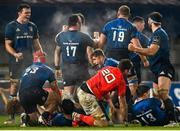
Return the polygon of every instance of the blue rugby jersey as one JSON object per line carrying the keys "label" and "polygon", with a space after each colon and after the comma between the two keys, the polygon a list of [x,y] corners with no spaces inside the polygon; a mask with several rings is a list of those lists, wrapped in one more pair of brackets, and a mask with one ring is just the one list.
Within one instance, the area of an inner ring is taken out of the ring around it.
{"label": "blue rugby jersey", "polygon": [[66,32],[62,32],[58,34],[57,35],[55,39],[56,43],[57,41],[57,47],[58,45],[61,49],[62,57],[62,62],[69,63],[80,63],[85,64],[83,63],[88,63],[88,61],[86,57],[86,52],[87,46],[88,46],[92,47],[94,42],[91,37],[86,34],[79,31],[68,31]]}
{"label": "blue rugby jersey", "polygon": [[[33,22],[29,22],[25,24],[22,24],[18,22],[16,20],[7,24],[5,28],[5,39],[8,40],[12,40],[12,47],[14,48],[16,52],[22,52],[23,54],[24,59],[27,60],[27,59],[32,60],[33,43],[33,40],[38,38],[39,36],[37,27]],[[10,56],[10,61],[15,59],[11,54]]]}
{"label": "blue rugby jersey", "polygon": [[134,115],[136,119],[140,121],[142,125],[157,126],[159,126],[164,125],[168,123],[168,120],[166,112],[161,107],[161,101],[156,98],[147,98],[149,99],[145,99],[138,102],[134,104],[132,108],[133,112],[133,116]]}
{"label": "blue rugby jersey", "polygon": [[43,88],[44,83],[47,81],[51,82],[55,81],[55,76],[52,69],[44,64],[38,62],[36,63],[35,63],[28,67],[24,72],[22,76],[21,81],[20,90],[24,90],[28,88]]}

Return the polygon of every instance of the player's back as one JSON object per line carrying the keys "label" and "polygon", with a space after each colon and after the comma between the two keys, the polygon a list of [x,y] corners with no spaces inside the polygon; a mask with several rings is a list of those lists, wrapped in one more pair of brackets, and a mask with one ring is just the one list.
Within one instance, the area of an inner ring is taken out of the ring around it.
{"label": "player's back", "polygon": [[140,121],[142,125],[159,126],[164,125],[168,123],[167,116],[165,112],[165,110],[161,109],[161,104],[160,100],[159,100],[155,98],[147,98],[149,99],[145,99],[138,102],[133,105],[133,112],[136,119]]}
{"label": "player's back", "polygon": [[107,24],[104,30],[105,36],[107,33],[107,40],[108,46],[107,44],[108,49],[111,48],[109,49],[118,48],[126,48],[126,49],[128,48],[128,44],[129,44],[132,37],[132,32],[133,34],[135,30],[136,31],[135,27],[127,20],[122,18],[117,18],[119,19],[116,19],[108,23]]}
{"label": "player's back", "polygon": [[[113,20],[109,22],[104,26],[102,34],[106,35],[107,43],[106,52],[107,57],[111,57],[117,60],[120,60],[120,58],[117,58],[116,55],[118,54],[114,54],[116,52],[120,53],[118,55],[118,57],[121,57],[121,59],[126,58],[129,58],[128,53],[129,53],[128,49],[128,45],[133,37],[135,37],[135,35],[137,31],[135,27],[127,20],[123,18],[120,18]],[[110,53],[114,53],[112,54],[108,54]]]}
{"label": "player's back", "polygon": [[28,88],[42,88],[45,82],[47,81],[51,82],[54,81],[55,77],[54,79],[54,74],[52,70],[52,69],[45,65],[41,63],[34,63],[34,64],[28,67],[24,72],[22,76],[21,81],[20,90],[24,90]]}
{"label": "player's back", "polygon": [[57,113],[52,120],[51,125],[54,126],[72,126],[72,122],[74,122],[70,119],[67,119],[64,115],[63,113]]}
{"label": "player's back", "polygon": [[87,46],[92,46],[93,44],[93,40],[88,35],[83,33],[79,31],[69,31],[65,32],[62,32],[56,36],[56,41],[61,48],[62,54],[62,60],[63,62],[72,63],[86,63],[88,62],[86,56],[86,52]]}
{"label": "player's back", "polygon": [[112,91],[117,88],[118,90],[118,94],[120,95],[124,93],[126,89],[125,86],[125,81],[123,77],[122,73],[119,68],[115,67],[108,66],[103,68],[98,72],[98,73],[88,80],[86,82],[88,86],[90,89],[98,99],[101,99],[103,95],[107,94],[108,92]]}

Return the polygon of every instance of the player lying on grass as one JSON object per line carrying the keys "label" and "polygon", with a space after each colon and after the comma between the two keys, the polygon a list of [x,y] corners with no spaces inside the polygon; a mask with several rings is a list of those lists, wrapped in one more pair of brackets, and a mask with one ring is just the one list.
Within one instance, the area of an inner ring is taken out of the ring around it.
{"label": "player lying on grass", "polygon": [[[45,105],[48,100],[52,96],[56,95],[59,99],[60,101],[60,94],[58,88],[57,82],[55,78],[55,76],[52,69],[44,64],[45,62],[45,55],[43,52],[39,51],[34,53],[34,63],[26,69],[22,76],[21,81],[19,92],[19,99],[21,104],[25,111],[25,112],[21,117],[22,122],[22,126],[25,126],[29,124],[31,120],[37,120],[38,118],[39,117],[37,111],[38,113],[37,105]],[[52,92],[48,92],[44,90],[43,91],[43,86],[46,81],[49,81],[51,89],[53,90]],[[49,109],[45,111],[51,112],[51,109]],[[52,103],[54,102],[53,100]]]}
{"label": "player lying on grass", "polygon": [[[140,84],[138,89],[137,91],[137,95],[138,97],[134,105],[133,106],[133,112],[135,119],[137,119],[144,127],[144,125],[153,126],[162,126],[168,124],[170,122],[169,117],[167,111],[163,106],[162,102],[159,99],[155,98],[149,98],[150,91],[150,87],[144,84]],[[180,121],[180,110],[177,108],[175,108],[175,110],[179,123]],[[173,126],[177,126],[177,123],[173,124],[175,125],[170,125]]]}
{"label": "player lying on grass", "polygon": [[75,104],[69,99],[63,99],[61,104],[59,104],[59,108],[61,109],[61,112],[52,113],[46,112],[42,113],[42,114],[39,118],[39,123],[43,124],[41,125],[50,126],[76,126],[74,127],[78,126],[82,126],[86,125],[85,123],[77,121],[73,121],[72,117],[72,113],[75,111],[76,111]]}

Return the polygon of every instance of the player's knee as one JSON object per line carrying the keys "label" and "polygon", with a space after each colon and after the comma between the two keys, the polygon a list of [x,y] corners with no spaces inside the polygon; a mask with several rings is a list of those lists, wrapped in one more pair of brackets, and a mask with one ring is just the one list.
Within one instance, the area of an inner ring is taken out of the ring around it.
{"label": "player's knee", "polygon": [[167,100],[165,99],[169,98],[169,93],[168,89],[162,89],[158,90],[159,99],[160,98],[163,100]]}
{"label": "player's knee", "polygon": [[109,125],[108,121],[106,120],[95,120],[94,124],[95,126],[104,127]]}
{"label": "player's knee", "polygon": [[20,81],[19,79],[10,79],[10,81],[13,85],[14,84],[18,85]]}
{"label": "player's knee", "polygon": [[18,109],[20,107],[19,100],[18,102],[17,97],[14,97],[10,96],[7,103],[6,108],[6,112],[9,114],[15,113],[17,107]]}

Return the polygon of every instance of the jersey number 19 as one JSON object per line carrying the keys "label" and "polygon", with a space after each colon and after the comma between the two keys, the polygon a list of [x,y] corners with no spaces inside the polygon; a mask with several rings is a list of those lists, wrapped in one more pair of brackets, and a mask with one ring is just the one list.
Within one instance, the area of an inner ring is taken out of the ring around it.
{"label": "jersey number 19", "polygon": [[122,31],[118,32],[120,31],[113,31],[113,41],[114,41],[118,40],[118,42],[123,42],[124,40],[124,32]]}

